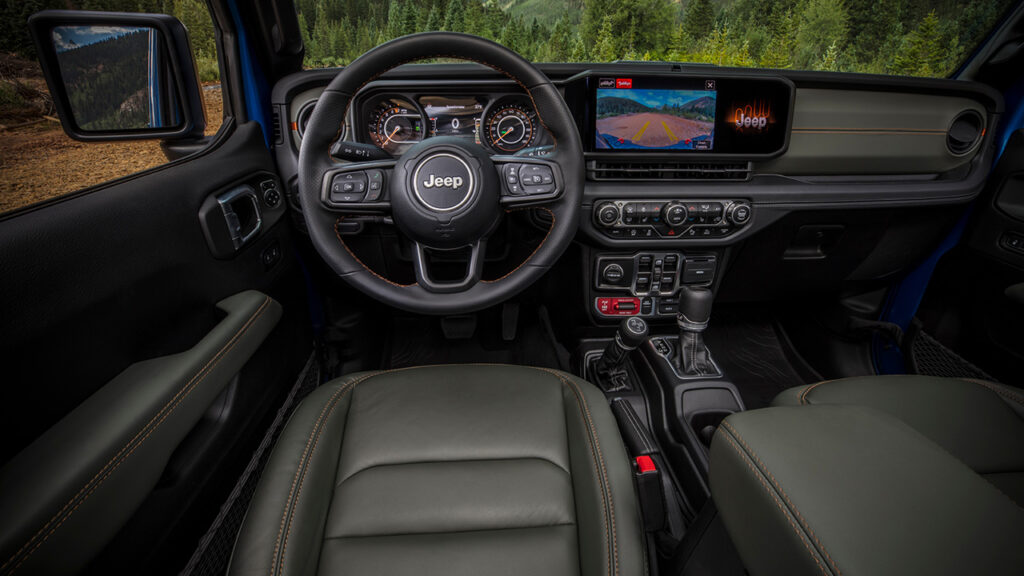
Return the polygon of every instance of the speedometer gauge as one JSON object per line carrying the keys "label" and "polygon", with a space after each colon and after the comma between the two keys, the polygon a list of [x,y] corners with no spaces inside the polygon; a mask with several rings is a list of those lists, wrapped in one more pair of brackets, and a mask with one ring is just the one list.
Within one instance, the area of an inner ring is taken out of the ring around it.
{"label": "speedometer gauge", "polygon": [[405,147],[423,139],[424,135],[424,125],[422,116],[414,106],[402,100],[396,99],[388,99],[379,103],[372,114],[368,128],[373,143],[382,149],[392,154],[401,153]]}
{"label": "speedometer gauge", "polygon": [[497,107],[490,111],[486,119],[484,128],[487,142],[490,147],[499,152],[516,152],[530,146],[536,138],[537,133],[534,127],[534,114],[521,104],[505,104]]}

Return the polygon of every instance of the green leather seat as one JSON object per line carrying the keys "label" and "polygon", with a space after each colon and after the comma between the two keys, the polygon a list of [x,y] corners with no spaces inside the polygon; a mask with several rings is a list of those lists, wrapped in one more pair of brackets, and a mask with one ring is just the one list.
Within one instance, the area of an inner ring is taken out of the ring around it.
{"label": "green leather seat", "polygon": [[727,529],[749,573],[755,576],[879,576],[989,574],[1024,574],[1024,395],[1012,388],[981,381],[914,376],[847,378],[790,389],[777,396],[772,407],[733,414],[724,420],[711,442],[709,479],[712,495]]}
{"label": "green leather seat", "polygon": [[321,386],[301,403],[281,434],[259,484],[234,549],[229,574],[333,574],[447,576],[492,574],[527,575],[640,575],[646,571],[641,526],[629,463],[615,421],[601,392],[590,384],[562,372],[524,367],[488,365],[458,365],[355,374]]}
{"label": "green leather seat", "polygon": [[871,407],[894,416],[936,443],[994,485],[1018,504],[1024,507],[1024,392],[1004,385],[978,380],[907,375],[846,378],[793,388],[783,392],[773,402],[773,406],[839,404]]}

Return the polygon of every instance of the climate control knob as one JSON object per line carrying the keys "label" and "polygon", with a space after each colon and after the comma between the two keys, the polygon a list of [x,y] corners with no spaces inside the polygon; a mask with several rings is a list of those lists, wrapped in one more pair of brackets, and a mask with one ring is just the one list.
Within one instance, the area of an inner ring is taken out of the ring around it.
{"label": "climate control knob", "polygon": [[619,208],[614,203],[605,203],[598,207],[597,218],[600,224],[604,226],[612,226],[617,222],[620,216]]}
{"label": "climate control knob", "polygon": [[727,215],[728,220],[733,224],[739,226],[746,224],[750,220],[751,214],[751,209],[749,205],[742,203],[734,203],[729,208]]}
{"label": "climate control knob", "polygon": [[666,223],[674,227],[682,225],[686,221],[688,213],[685,205],[678,203],[668,203],[663,210],[663,218]]}

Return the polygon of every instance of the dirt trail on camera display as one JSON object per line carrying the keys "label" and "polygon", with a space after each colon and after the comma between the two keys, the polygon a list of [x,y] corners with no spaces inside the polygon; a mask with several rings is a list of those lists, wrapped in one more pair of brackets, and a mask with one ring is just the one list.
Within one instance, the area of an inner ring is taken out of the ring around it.
{"label": "dirt trail on camera display", "polygon": [[713,128],[712,123],[698,121],[663,113],[638,113],[604,118],[597,121],[598,132],[628,141],[640,146],[656,148],[670,146],[678,142],[709,134]]}

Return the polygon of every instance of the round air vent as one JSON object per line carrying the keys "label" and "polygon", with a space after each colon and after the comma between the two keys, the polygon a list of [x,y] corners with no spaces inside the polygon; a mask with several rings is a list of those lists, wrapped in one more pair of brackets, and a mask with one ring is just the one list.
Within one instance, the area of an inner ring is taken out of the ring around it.
{"label": "round air vent", "polygon": [[963,156],[974,150],[979,142],[984,131],[984,121],[981,115],[973,110],[967,110],[957,115],[952,122],[947,132],[946,144],[949,151],[956,156]]}
{"label": "round air vent", "polygon": [[308,123],[317,102],[317,100],[311,100],[302,106],[296,117],[296,128],[300,139],[303,136]]}
{"label": "round air vent", "polygon": [[[319,99],[314,99],[304,104],[296,115],[295,128],[301,141],[304,134],[315,107]],[[342,133],[338,140],[345,140],[348,136],[348,122],[343,125]]]}

